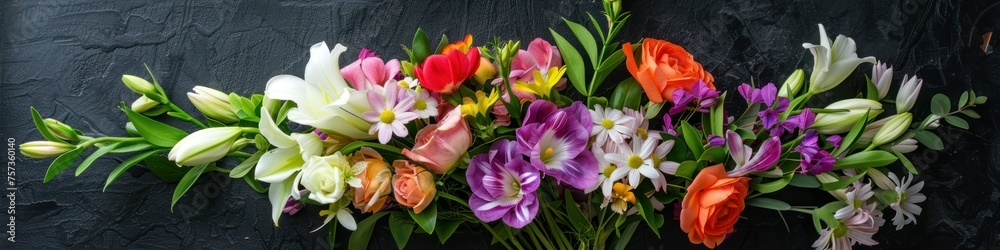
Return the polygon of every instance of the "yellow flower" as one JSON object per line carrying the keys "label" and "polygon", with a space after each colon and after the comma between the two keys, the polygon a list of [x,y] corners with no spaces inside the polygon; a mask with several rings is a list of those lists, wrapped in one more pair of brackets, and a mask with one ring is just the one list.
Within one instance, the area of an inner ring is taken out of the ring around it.
{"label": "yellow flower", "polygon": [[463,103],[461,106],[461,111],[463,115],[467,116],[471,116],[475,117],[479,114],[485,115],[489,113],[495,102],[499,100],[500,94],[499,96],[498,88],[494,88],[488,96],[482,91],[476,91],[476,101],[469,97],[463,97]]}
{"label": "yellow flower", "polygon": [[635,204],[635,197],[632,191],[632,187],[626,184],[619,182],[614,184],[611,197],[609,199],[611,206],[612,210],[617,213],[622,214],[627,210],[629,203]]}
{"label": "yellow flower", "polygon": [[542,76],[541,72],[536,70],[534,73],[534,82],[533,84],[522,81],[518,81],[514,86],[515,89],[531,93],[543,99],[549,99],[551,93],[554,86],[559,82],[566,70],[566,65],[561,67],[553,67],[548,70],[548,74],[544,77]]}

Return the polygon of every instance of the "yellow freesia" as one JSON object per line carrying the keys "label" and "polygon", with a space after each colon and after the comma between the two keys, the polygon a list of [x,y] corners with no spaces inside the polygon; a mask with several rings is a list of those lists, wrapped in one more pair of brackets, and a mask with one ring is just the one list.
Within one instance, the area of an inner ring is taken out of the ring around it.
{"label": "yellow freesia", "polygon": [[461,111],[463,115],[468,116],[477,116],[478,114],[482,114],[486,115],[490,110],[495,103],[495,102],[499,100],[500,94],[499,96],[498,88],[494,88],[488,96],[482,91],[476,91],[476,101],[469,97],[463,97],[463,105],[461,105]]}
{"label": "yellow freesia", "polygon": [[541,71],[536,70],[534,73],[534,84],[522,81],[518,81],[514,86],[515,89],[531,93],[543,99],[549,99],[553,88],[559,81],[562,77],[566,70],[566,65],[561,67],[553,67],[548,70],[548,74],[544,77],[542,76]]}

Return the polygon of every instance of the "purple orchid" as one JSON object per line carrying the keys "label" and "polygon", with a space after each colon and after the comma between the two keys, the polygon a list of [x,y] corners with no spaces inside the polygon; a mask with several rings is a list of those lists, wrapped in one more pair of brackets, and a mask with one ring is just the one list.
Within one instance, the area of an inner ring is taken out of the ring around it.
{"label": "purple orchid", "polygon": [[755,172],[765,171],[777,162],[780,156],[781,148],[781,143],[779,137],[772,137],[764,142],[756,154],[753,154],[753,150],[750,146],[744,145],[742,139],[738,133],[730,130],[726,132],[726,143],[730,155],[736,163],[736,167],[727,173],[731,177],[743,176]]}
{"label": "purple orchid", "polygon": [[664,115],[662,119],[663,119],[663,131],[671,135],[676,136],[678,135],[672,124],[672,118],[668,115]]}
{"label": "purple orchid", "polygon": [[[745,83],[738,87],[740,93],[751,105],[761,103],[763,103],[767,108],[757,113],[761,120],[763,127],[770,130],[780,123],[780,114],[786,110],[791,102],[786,98],[777,96],[777,89],[773,83],[770,83],[758,89]],[[770,133],[773,136],[780,136],[784,131],[779,129]]]}
{"label": "purple orchid", "polygon": [[793,132],[797,129],[804,132],[808,127],[812,126],[815,120],[816,114],[808,108],[804,108],[800,114],[788,117],[782,125],[787,132]]}
{"label": "purple orchid", "polygon": [[586,149],[593,124],[589,111],[581,102],[575,102],[567,108],[559,109],[554,103],[544,100],[539,100],[532,103],[529,107],[522,127],[516,130],[518,150],[530,158],[530,163],[541,172],[578,189],[585,189],[591,186],[597,181],[598,169],[597,160],[591,151]]}
{"label": "purple orchid", "polygon": [[815,175],[828,172],[833,170],[833,164],[836,160],[836,158],[831,156],[827,151],[821,149],[818,144],[819,136],[815,130],[808,130],[805,134],[801,144],[794,149],[802,155],[802,159],[799,168],[802,173],[810,173]]}
{"label": "purple orchid", "polygon": [[726,144],[726,140],[722,136],[714,135],[709,135],[708,138],[709,146],[712,147],[718,147],[723,146]]}
{"label": "purple orchid", "polygon": [[708,113],[711,106],[714,105],[718,97],[718,91],[717,91],[708,87],[708,85],[704,82],[698,79],[689,91],[683,88],[676,89],[673,93],[673,106],[668,110],[668,114],[672,115],[680,113],[686,110],[689,105],[693,103],[698,112]]}
{"label": "purple orchid", "polygon": [[829,135],[831,136],[827,136],[826,141],[830,142],[835,147],[840,147],[840,144],[842,140],[842,137],[839,135]]}
{"label": "purple orchid", "polygon": [[491,147],[488,153],[477,155],[471,159],[466,175],[467,179],[477,181],[470,181],[469,185],[473,192],[468,203],[478,219],[487,222],[502,219],[504,223],[514,228],[522,228],[532,221],[536,215],[539,207],[539,202],[535,192],[539,186],[541,178],[537,170],[528,163],[518,151],[517,143],[503,139],[495,142]]}

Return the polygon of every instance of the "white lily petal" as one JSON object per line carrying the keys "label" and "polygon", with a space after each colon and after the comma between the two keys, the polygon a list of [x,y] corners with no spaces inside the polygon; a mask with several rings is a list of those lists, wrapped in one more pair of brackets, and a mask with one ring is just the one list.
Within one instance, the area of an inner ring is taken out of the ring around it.
{"label": "white lily petal", "polygon": [[290,136],[286,134],[278,128],[270,114],[267,109],[261,109],[261,117],[258,128],[259,126],[260,134],[263,136],[273,145],[280,148],[287,148],[292,147],[296,145],[294,140]]}
{"label": "white lily petal", "polygon": [[276,148],[264,153],[261,157],[255,169],[255,178],[261,181],[274,184],[284,181],[297,171],[301,169],[304,163],[297,148]]}
{"label": "white lily petal", "polygon": [[278,221],[281,215],[290,195],[294,191],[291,180],[285,180],[287,181],[272,184],[269,188],[268,197],[272,207],[271,214],[272,219],[276,227],[278,226]]}

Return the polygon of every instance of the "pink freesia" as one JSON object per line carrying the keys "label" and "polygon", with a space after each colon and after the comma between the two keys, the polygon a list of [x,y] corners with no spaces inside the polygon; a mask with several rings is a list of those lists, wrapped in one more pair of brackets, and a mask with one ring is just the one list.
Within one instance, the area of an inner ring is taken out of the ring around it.
{"label": "pink freesia", "polygon": [[420,130],[416,136],[416,141],[413,149],[402,149],[403,155],[414,161],[418,162],[434,173],[439,174],[443,174],[452,167],[462,156],[468,149],[472,141],[472,137],[470,129],[468,125],[461,115],[461,109],[454,108],[443,116],[438,123],[429,125]]}
{"label": "pink freesia", "polygon": [[359,56],[358,60],[341,69],[341,73],[346,80],[356,89],[361,90],[368,90],[375,86],[383,86],[388,80],[393,79],[400,73],[400,62],[395,59],[385,62],[367,49],[363,49]]}

